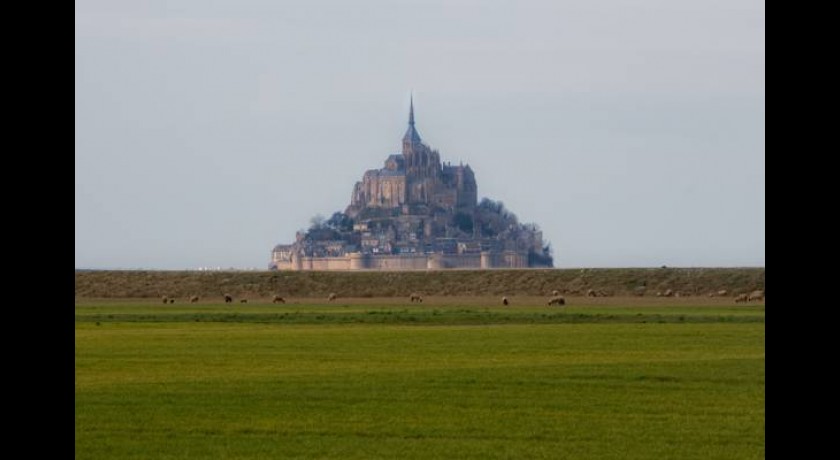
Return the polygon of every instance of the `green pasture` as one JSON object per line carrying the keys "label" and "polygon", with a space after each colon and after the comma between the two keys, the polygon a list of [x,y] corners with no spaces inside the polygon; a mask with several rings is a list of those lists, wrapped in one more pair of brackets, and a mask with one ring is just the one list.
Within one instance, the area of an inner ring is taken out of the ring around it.
{"label": "green pasture", "polygon": [[406,458],[743,459],[764,458],[765,305],[703,304],[612,304],[545,307],[536,300],[507,308],[494,305],[495,299],[431,299],[420,306],[393,299],[351,299],[333,303],[160,305],[141,300],[76,302],[75,311],[75,458],[334,458],[339,459]]}

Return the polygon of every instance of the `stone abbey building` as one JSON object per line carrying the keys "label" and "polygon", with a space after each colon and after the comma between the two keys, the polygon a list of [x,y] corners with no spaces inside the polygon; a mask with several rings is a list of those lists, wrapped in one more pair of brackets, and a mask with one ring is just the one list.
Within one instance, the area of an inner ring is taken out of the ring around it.
{"label": "stone abbey building", "polygon": [[409,117],[409,127],[402,140],[402,153],[390,155],[385,162],[384,168],[368,170],[364,175],[362,181],[356,183],[353,191],[351,204],[345,212],[353,218],[367,208],[400,209],[403,214],[426,214],[435,207],[449,210],[474,208],[477,203],[477,187],[473,171],[468,165],[453,166],[441,163],[440,154],[423,143],[415,127],[412,101]]}
{"label": "stone abbey building", "polygon": [[410,107],[408,128],[402,140],[402,152],[388,156],[382,168],[367,170],[353,189],[350,205],[343,212],[336,212],[328,221],[316,222],[307,232],[298,232],[295,243],[274,246],[269,268],[281,270],[419,270],[457,268],[466,269],[548,267],[553,265],[549,247],[543,247],[542,235],[535,224],[519,224],[515,216],[498,203],[487,199],[478,202],[476,177],[469,165],[452,165],[441,161],[439,152],[423,143],[416,129],[412,99]]}

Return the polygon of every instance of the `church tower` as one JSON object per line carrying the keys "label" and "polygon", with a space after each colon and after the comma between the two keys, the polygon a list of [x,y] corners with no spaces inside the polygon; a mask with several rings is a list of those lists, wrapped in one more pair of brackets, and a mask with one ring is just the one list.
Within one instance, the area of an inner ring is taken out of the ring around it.
{"label": "church tower", "polygon": [[430,204],[439,186],[439,181],[442,166],[440,162],[439,152],[432,150],[423,143],[415,127],[415,122],[413,106],[413,96],[412,94],[409,117],[409,126],[403,138],[403,146],[402,153],[404,160],[406,179],[407,203],[412,204]]}
{"label": "church tower", "polygon": [[409,126],[403,138],[403,147],[402,151],[407,165],[412,165],[415,163],[411,161],[422,144],[422,141],[418,133],[415,128],[415,124],[413,106],[413,94],[411,98],[409,120]]}

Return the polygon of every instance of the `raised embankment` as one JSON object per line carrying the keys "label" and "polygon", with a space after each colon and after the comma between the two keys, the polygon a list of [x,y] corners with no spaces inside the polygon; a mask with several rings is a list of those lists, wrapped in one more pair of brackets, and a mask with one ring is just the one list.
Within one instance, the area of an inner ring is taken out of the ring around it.
{"label": "raised embankment", "polygon": [[275,294],[292,297],[323,297],[332,291],[343,297],[401,297],[416,292],[429,296],[482,295],[548,295],[555,289],[564,291],[569,295],[583,295],[590,289],[617,296],[639,295],[652,296],[670,289],[683,295],[704,295],[726,289],[729,296],[758,289],[765,290],[765,267],[757,268],[634,268],[467,270],[412,272],[305,272],[249,271],[75,271],[75,297],[80,298],[136,298],[168,296],[173,297],[187,297],[196,295],[207,298],[229,293],[235,296],[269,297]]}

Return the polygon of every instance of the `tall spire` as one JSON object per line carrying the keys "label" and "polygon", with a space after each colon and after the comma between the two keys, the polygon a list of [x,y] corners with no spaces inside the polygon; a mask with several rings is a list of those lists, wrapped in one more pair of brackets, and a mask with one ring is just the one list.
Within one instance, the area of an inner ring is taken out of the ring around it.
{"label": "tall spire", "polygon": [[410,104],[410,108],[409,125],[413,126],[415,124],[414,120],[413,101],[413,92],[411,95]]}
{"label": "tall spire", "polygon": [[413,94],[412,92],[410,106],[409,122],[409,126],[407,131],[403,139],[403,143],[414,144],[419,144],[422,142],[419,135],[415,129],[415,125],[413,105]]}

